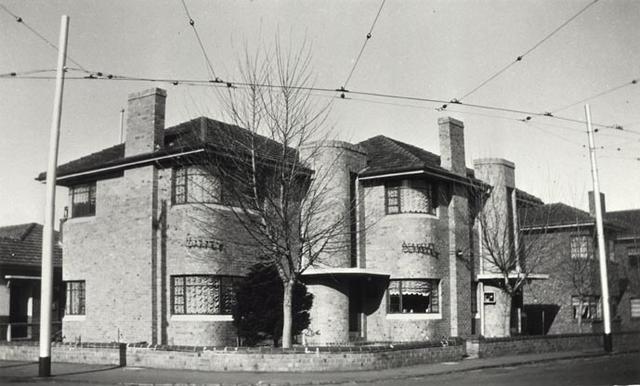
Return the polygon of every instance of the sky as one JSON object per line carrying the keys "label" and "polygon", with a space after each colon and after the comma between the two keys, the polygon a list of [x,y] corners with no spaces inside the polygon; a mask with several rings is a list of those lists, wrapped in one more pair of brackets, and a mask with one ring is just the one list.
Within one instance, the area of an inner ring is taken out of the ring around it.
{"label": "sky", "polygon": [[[238,80],[237,62],[244,52],[271,47],[277,36],[286,48],[294,50],[307,42],[312,58],[313,85],[320,88],[339,89],[345,81],[383,3],[382,9],[348,85],[348,90],[443,100],[459,99],[522,54],[524,58],[463,100],[463,105],[448,105],[446,111],[438,111],[439,103],[348,94],[346,99],[336,98],[338,93],[317,93],[318,104],[334,99],[327,121],[339,139],[356,142],[381,134],[439,154],[437,117],[448,116],[464,121],[467,167],[477,158],[504,158],[516,163],[516,186],[548,202],[563,202],[587,210],[587,193],[592,187],[585,123],[536,116],[525,122],[527,114],[471,108],[464,103],[543,113],[551,111],[557,116],[584,121],[584,103],[576,103],[588,98],[593,122],[607,126],[622,125],[622,129],[600,128],[595,137],[601,191],[605,192],[607,210],[640,209],[640,85],[631,82],[640,76],[640,22],[640,0],[600,0],[545,40],[541,41],[593,0],[556,1],[552,0],[450,0],[292,1],[240,0],[234,1],[184,0],[217,76],[225,80]],[[62,14],[70,16],[68,56],[88,71],[157,79],[208,79],[207,66],[181,0],[111,1],[0,0],[0,49],[0,74],[56,69],[57,52],[30,29],[57,45]],[[45,186],[33,179],[46,169],[55,80],[0,76],[0,225],[44,221]],[[60,164],[116,144],[120,141],[120,110],[126,106],[127,94],[153,87],[167,89],[166,127],[203,115],[222,120],[221,106],[210,87],[168,83],[113,80],[66,79],[64,91],[59,160]],[[58,218],[67,202],[67,189],[59,188],[56,202]],[[623,87],[598,97],[590,98],[619,86]],[[22,18],[20,24],[6,10]],[[68,60],[67,67],[78,67]],[[53,76],[53,71],[38,75]]]}

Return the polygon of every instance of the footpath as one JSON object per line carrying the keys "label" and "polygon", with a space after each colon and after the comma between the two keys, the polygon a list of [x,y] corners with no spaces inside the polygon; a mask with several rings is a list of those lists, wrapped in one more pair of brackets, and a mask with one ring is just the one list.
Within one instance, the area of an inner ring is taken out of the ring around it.
{"label": "footpath", "polygon": [[479,359],[467,359],[455,362],[447,362],[381,370],[322,373],[262,373],[240,372],[207,372],[142,368],[136,367],[116,367],[112,366],[60,363],[52,363],[52,378],[38,378],[38,363],[32,362],[0,361],[0,384],[15,383],[23,384],[44,383],[57,383],[139,385],[196,384],[219,385],[295,385],[350,384],[367,383],[377,381],[391,381],[493,368],[506,367],[570,359],[623,354],[621,353],[606,353],[601,350],[583,351],[530,354]]}

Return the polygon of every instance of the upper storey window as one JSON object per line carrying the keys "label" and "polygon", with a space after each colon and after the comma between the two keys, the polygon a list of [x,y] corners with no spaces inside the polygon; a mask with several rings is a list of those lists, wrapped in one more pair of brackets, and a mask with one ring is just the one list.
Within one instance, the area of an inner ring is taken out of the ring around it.
{"label": "upper storey window", "polygon": [[173,204],[190,203],[221,203],[221,187],[219,179],[197,166],[187,166],[174,169]]}
{"label": "upper storey window", "polygon": [[571,242],[570,253],[572,259],[589,259],[593,258],[593,254],[592,241],[591,237],[587,235],[579,235],[577,236],[571,236]]}
{"label": "upper storey window", "polygon": [[385,208],[387,214],[410,213],[418,213],[435,214],[437,204],[435,201],[434,186],[423,180],[401,180],[387,183],[385,186]]}
{"label": "upper storey window", "polygon": [[78,185],[70,188],[69,192],[71,204],[71,217],[79,217],[94,216],[96,208],[96,183],[94,182],[88,184]]}

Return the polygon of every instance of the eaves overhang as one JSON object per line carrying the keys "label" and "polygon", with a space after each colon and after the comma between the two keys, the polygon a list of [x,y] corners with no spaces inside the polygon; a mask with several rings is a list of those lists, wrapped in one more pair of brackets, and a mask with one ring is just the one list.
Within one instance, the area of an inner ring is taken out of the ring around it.
{"label": "eaves overhang", "polygon": [[461,176],[442,169],[425,166],[419,167],[412,167],[392,168],[381,170],[370,171],[365,168],[358,174],[358,178],[360,181],[395,178],[399,177],[415,175],[423,175],[467,186],[479,190],[486,190],[491,188],[491,186],[483,181],[474,178]]}
{"label": "eaves overhang", "polygon": [[[131,168],[144,166],[149,164],[160,163],[176,158],[195,155],[204,152],[205,148],[201,146],[200,147],[190,148],[183,147],[179,148],[169,149],[122,158],[105,162],[101,164],[79,169],[72,172],[62,173],[56,176],[56,184],[63,186],[67,186],[80,179],[101,175],[118,172]],[[36,180],[41,181],[46,180],[46,171],[39,174]]]}

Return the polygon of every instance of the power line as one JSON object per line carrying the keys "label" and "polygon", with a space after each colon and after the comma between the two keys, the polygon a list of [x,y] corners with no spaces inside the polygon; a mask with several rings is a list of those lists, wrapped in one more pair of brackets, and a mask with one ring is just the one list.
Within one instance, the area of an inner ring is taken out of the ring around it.
{"label": "power line", "polygon": [[[110,74],[103,72],[89,72],[88,76],[69,76],[65,79],[76,80],[85,80],[89,79],[98,80],[109,80],[143,82],[153,82],[168,83],[173,85],[208,86],[233,88],[242,87],[279,88],[283,86],[264,83],[255,83],[213,80],[191,79],[153,78]],[[317,92],[333,93],[337,91],[344,91],[352,95],[366,96],[385,99],[432,103],[435,104],[447,103],[446,100],[442,99],[383,93],[377,92],[335,89],[331,88],[291,86],[292,89]],[[523,122],[528,122],[534,117],[546,117],[552,119],[581,124],[586,123],[582,120],[576,119],[520,109],[511,108],[478,104],[470,104],[457,102],[456,105],[477,109],[491,111],[497,111],[522,115],[526,115],[524,119],[518,119]],[[37,79],[43,80],[55,78],[48,76],[37,76],[28,75],[24,76],[15,76],[11,79]],[[602,128],[609,128],[613,129],[616,125],[594,124],[592,125]]]}
{"label": "power line", "polygon": [[[16,22],[21,24],[25,26],[29,30],[43,41],[52,48],[58,51],[59,49],[56,45],[49,40],[43,35],[34,28],[24,21],[24,19],[11,11],[4,5],[0,3],[0,8],[4,10],[8,14],[14,18]],[[72,59],[70,55],[67,55],[67,59],[79,67],[84,70],[83,66],[73,59]]]}
{"label": "power line", "polygon": [[211,62],[207,54],[202,41],[198,32],[195,26],[195,22],[190,13],[186,4],[185,0],[181,0],[184,9],[187,17],[189,20],[189,24],[192,28],[205,60],[210,79],[218,82],[222,82],[216,75]]}
{"label": "power line", "polygon": [[[387,0],[382,0],[380,6],[367,34],[355,61],[344,83],[343,82],[342,90],[346,91],[347,86],[358,64],[368,42],[372,38],[372,34],[375,26],[378,20],[382,10],[386,1]],[[340,95],[344,98],[344,94]]]}
{"label": "power line", "polygon": [[6,78],[22,76],[31,75],[50,72],[54,72],[57,70],[55,69],[42,69],[38,70],[34,70],[19,72],[14,72],[2,73],[0,74],[0,78]]}
{"label": "power line", "polygon": [[522,54],[516,57],[514,61],[511,62],[502,68],[468,92],[464,94],[461,98],[454,99],[451,101],[460,101],[465,99],[496,78],[505,72],[514,65],[522,60],[525,56],[529,54],[553,36],[593,5],[600,0],[594,0],[579,11],[564,22]]}
{"label": "power line", "polygon": [[632,85],[636,85],[640,79],[633,79],[633,80],[608,89],[588,97],[564,106],[551,110],[551,113],[555,113],[583,103],[588,101],[605,95],[614,92],[618,90]]}

